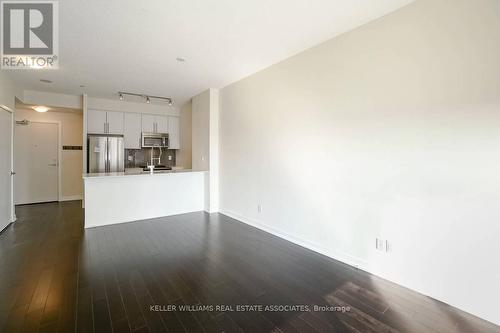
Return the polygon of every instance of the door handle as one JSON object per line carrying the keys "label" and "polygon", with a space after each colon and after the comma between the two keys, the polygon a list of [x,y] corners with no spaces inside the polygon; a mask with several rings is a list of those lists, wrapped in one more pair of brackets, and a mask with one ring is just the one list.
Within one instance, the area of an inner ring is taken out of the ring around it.
{"label": "door handle", "polygon": [[48,166],[57,166],[57,164],[48,164]]}
{"label": "door handle", "polygon": [[16,174],[16,172],[12,171],[10,173],[11,177],[12,176]]}

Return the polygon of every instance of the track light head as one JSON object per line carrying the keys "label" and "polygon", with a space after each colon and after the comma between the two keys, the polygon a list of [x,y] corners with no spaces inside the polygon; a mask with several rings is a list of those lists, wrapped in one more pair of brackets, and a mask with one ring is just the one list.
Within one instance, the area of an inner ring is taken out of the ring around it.
{"label": "track light head", "polygon": [[128,95],[141,98],[143,102],[144,100],[147,104],[151,104],[151,99],[157,99],[162,101],[166,101],[166,103],[170,106],[174,105],[173,104],[173,100],[171,97],[155,96],[148,95],[137,93],[132,93],[128,92],[118,91],[119,101],[123,101],[125,95],[129,96]]}

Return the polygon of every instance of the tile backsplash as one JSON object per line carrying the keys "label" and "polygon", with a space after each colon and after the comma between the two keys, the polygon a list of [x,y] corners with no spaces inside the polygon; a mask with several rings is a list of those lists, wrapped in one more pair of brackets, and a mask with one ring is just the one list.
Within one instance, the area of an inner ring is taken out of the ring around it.
{"label": "tile backsplash", "polygon": [[[151,148],[145,148],[141,149],[125,149],[125,168],[132,168],[145,166],[150,163],[151,153]],[[160,164],[172,167],[176,165],[176,150],[170,149],[161,149],[161,160]],[[154,157],[159,157],[160,153],[159,148],[154,148]],[[155,164],[158,164],[157,160],[155,160]],[[171,159],[168,159],[170,155]]]}

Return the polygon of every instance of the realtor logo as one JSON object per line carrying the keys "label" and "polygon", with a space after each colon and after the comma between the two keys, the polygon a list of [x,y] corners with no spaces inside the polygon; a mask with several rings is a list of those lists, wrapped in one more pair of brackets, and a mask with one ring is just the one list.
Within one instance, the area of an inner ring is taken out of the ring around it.
{"label": "realtor logo", "polygon": [[42,68],[53,69],[58,67],[58,1],[1,1],[1,63],[2,69],[19,69]]}

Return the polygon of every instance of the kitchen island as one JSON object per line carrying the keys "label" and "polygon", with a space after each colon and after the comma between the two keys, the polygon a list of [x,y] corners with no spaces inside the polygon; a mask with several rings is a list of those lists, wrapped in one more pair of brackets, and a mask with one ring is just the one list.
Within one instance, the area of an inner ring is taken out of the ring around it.
{"label": "kitchen island", "polygon": [[205,210],[205,188],[207,171],[177,170],[157,171],[152,174],[136,170],[124,171],[126,172],[84,174],[85,228],[121,223],[180,214],[197,211]]}

